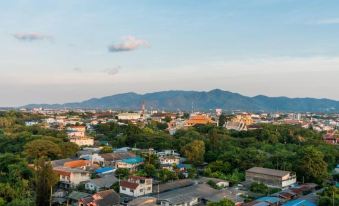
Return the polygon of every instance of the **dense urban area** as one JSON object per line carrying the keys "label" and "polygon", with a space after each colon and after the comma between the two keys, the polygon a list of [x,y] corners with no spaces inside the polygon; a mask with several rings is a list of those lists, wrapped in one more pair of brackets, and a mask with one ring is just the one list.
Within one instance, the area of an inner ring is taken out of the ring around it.
{"label": "dense urban area", "polygon": [[41,108],[0,111],[0,205],[17,206],[75,205],[80,206],[113,206],[118,205],[139,206],[173,206],[196,205],[221,206],[239,205],[248,206],[262,206],[281,205],[285,206],[304,205],[317,205],[324,206],[339,205],[339,131],[339,114],[298,113],[260,113],[224,112],[220,109],[208,112],[181,112],[147,111],[143,105],[139,111],[43,109]]}

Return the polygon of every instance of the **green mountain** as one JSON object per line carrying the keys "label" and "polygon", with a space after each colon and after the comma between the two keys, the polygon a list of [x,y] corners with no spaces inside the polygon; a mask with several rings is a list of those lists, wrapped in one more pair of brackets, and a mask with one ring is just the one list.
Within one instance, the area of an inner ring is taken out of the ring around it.
{"label": "green mountain", "polygon": [[269,97],[261,95],[253,97],[244,96],[236,93],[216,89],[207,92],[193,91],[164,91],[144,94],[130,93],[125,93],[99,98],[95,98],[76,103],[56,104],[51,105],[45,104],[32,104],[24,106],[27,108],[39,107],[48,108],[80,108],[105,109],[136,110],[141,108],[141,104],[144,102],[147,109],[162,109],[172,111],[191,111],[193,106],[194,111],[206,111],[217,108],[220,108],[224,110],[259,111],[272,112],[276,111],[287,112],[339,112],[339,101],[327,99],[303,98],[273,97]]}

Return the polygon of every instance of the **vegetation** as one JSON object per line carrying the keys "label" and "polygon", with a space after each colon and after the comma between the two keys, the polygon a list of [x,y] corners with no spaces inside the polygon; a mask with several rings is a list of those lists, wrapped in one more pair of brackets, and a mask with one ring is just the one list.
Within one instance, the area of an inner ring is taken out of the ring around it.
{"label": "vegetation", "polygon": [[[145,149],[152,148],[157,150],[172,149],[181,152],[189,164],[193,164],[196,167],[188,170],[188,177],[195,177],[197,173],[212,177],[228,180],[232,185],[244,180],[245,171],[254,166],[259,166],[276,169],[295,171],[299,181],[312,182],[322,184],[328,180],[329,175],[339,160],[339,149],[335,146],[326,144],[321,140],[322,134],[296,126],[263,124],[260,129],[240,132],[227,130],[223,128],[210,125],[200,125],[184,130],[179,130],[172,136],[167,133],[165,126],[154,122],[147,124],[134,125],[130,124],[124,125],[119,125],[113,122],[99,124],[94,128],[97,141],[107,141],[110,146],[104,147],[104,152],[110,152],[112,148],[128,146]],[[60,130],[46,129],[38,125],[29,127],[25,126],[25,121],[32,120],[39,120],[41,116],[17,112],[0,112],[0,205],[33,205],[38,202],[42,205],[47,203],[48,194],[42,199],[40,194],[48,192],[55,183],[53,175],[48,164],[43,167],[41,161],[48,162],[55,159],[71,157],[80,149],[72,143],[67,142],[66,134]],[[183,173],[177,169],[173,171],[162,170],[155,155],[148,153],[142,155],[146,162],[137,173],[159,179],[164,182],[184,177]],[[118,168],[117,173],[120,178],[128,177],[129,172]],[[329,192],[324,194],[320,201],[325,202],[331,197]],[[225,201],[211,205],[226,205]],[[263,189],[255,186],[253,190]],[[43,187],[40,183],[43,182],[47,185]],[[267,193],[264,188],[261,192]]]}
{"label": "vegetation", "polygon": [[233,206],[236,204],[230,200],[226,199],[224,199],[218,202],[214,202],[208,203],[208,206]]}
{"label": "vegetation", "polygon": [[43,117],[37,115],[18,112],[11,111],[9,112],[0,112],[0,205],[17,206],[49,205],[50,190],[55,184],[57,180],[48,161],[60,158],[72,157],[79,149],[77,145],[66,141],[66,133],[59,131],[50,129],[46,129],[38,125],[32,126],[25,126],[25,121],[39,120]]}

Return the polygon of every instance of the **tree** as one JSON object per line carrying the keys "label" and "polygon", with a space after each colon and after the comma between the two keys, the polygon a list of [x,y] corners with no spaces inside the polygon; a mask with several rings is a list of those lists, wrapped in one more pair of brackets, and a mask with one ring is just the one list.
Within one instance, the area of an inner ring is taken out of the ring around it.
{"label": "tree", "polygon": [[113,151],[112,147],[108,146],[104,146],[101,151],[101,153],[111,153]]}
{"label": "tree", "polygon": [[220,127],[224,126],[224,125],[226,122],[227,121],[226,116],[225,114],[221,114],[219,117],[219,125]]}
{"label": "tree", "polygon": [[188,160],[189,161],[196,165],[199,164],[203,163],[204,159],[205,149],[205,145],[203,141],[201,140],[195,140],[190,143],[186,145],[182,148],[182,152],[184,155]]}
{"label": "tree", "polygon": [[49,205],[50,201],[50,194],[53,187],[58,181],[58,177],[54,172],[51,164],[46,162],[45,159],[41,158],[41,159],[36,160],[35,167],[35,182],[36,202],[36,206],[44,206]]}
{"label": "tree", "polygon": [[62,142],[60,145],[61,149],[62,148],[61,152],[62,150],[62,157],[65,158],[72,157],[76,155],[76,154],[79,150],[79,146],[74,143],[70,142]]}
{"label": "tree", "polygon": [[297,170],[299,177],[303,177],[305,181],[312,182],[321,183],[328,177],[327,168],[327,164],[324,160],[324,156],[322,152],[312,146],[309,146],[303,149],[302,149],[298,155],[299,157],[299,161],[297,161]]}
{"label": "tree", "polygon": [[208,206],[233,206],[236,204],[230,200],[226,199],[224,199],[218,202],[212,202],[208,203]]}
{"label": "tree", "polygon": [[55,143],[48,140],[38,139],[27,143],[24,148],[24,152],[28,158],[37,159],[41,158],[45,158],[56,159],[61,156],[61,150],[58,144]]}
{"label": "tree", "polygon": [[115,173],[115,174],[119,179],[123,179],[128,177],[129,175],[129,170],[124,168],[118,168]]}
{"label": "tree", "polygon": [[255,182],[251,184],[250,187],[250,191],[257,193],[263,194],[265,195],[267,194],[269,189],[268,188],[265,184],[261,183],[257,183]]}
{"label": "tree", "polygon": [[167,169],[164,169],[160,170],[159,174],[159,178],[162,182],[166,182],[170,180],[174,180],[178,179],[178,177],[176,173]]}
{"label": "tree", "polygon": [[155,166],[151,164],[145,164],[144,167],[144,171],[148,177],[155,177],[157,173]]}

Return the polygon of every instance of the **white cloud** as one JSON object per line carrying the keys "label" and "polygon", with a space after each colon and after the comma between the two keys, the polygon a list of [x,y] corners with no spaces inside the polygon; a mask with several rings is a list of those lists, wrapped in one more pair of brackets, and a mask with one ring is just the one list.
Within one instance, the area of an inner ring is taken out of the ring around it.
{"label": "white cloud", "polygon": [[113,76],[119,73],[119,72],[121,68],[122,67],[118,66],[113,68],[108,68],[104,70],[104,72],[111,76]]}
{"label": "white cloud", "polygon": [[13,34],[13,37],[17,39],[17,40],[31,42],[31,41],[46,40],[52,40],[52,36],[44,34],[38,33],[17,33]]}
{"label": "white cloud", "polygon": [[323,19],[316,22],[316,24],[321,24],[325,25],[328,24],[326,25],[335,24],[339,24],[339,18],[329,18],[327,19]]}
{"label": "white cloud", "polygon": [[124,37],[122,42],[118,44],[113,44],[108,47],[109,52],[119,52],[130,51],[135,50],[142,47],[149,47],[149,43],[147,41],[139,39],[133,36],[128,36]]}

